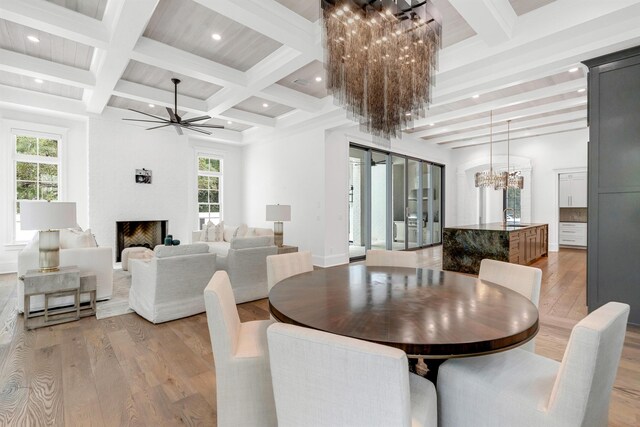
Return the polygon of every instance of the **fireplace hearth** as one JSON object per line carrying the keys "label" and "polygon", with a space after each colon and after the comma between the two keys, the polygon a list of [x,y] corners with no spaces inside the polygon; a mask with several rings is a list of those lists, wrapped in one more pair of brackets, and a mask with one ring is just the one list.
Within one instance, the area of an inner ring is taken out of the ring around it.
{"label": "fireplace hearth", "polygon": [[152,249],[157,245],[163,244],[165,238],[167,234],[168,226],[168,220],[155,220],[151,221],[116,221],[116,262],[121,262],[121,255],[123,250],[130,247],[144,247]]}

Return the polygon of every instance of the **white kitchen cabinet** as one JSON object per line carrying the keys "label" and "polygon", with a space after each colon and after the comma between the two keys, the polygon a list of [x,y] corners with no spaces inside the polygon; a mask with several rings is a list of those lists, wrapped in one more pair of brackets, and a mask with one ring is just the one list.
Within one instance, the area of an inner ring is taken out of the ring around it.
{"label": "white kitchen cabinet", "polygon": [[559,222],[559,244],[562,245],[578,246],[585,247],[587,246],[587,223],[581,223]]}
{"label": "white kitchen cabinet", "polygon": [[587,207],[587,172],[578,172],[580,173],[564,174],[559,174],[559,207],[563,208],[568,207]]}

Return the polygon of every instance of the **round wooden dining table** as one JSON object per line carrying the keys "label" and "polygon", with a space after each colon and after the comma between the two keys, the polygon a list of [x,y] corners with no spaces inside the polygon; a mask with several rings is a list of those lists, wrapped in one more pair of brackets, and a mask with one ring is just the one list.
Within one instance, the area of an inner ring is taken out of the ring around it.
{"label": "round wooden dining table", "polygon": [[278,321],[399,348],[407,353],[409,358],[425,358],[429,369],[428,378],[435,380],[440,363],[449,358],[476,356],[503,351],[519,346],[533,338],[538,331],[538,310],[528,299],[517,292],[493,283],[457,273],[437,270],[388,267],[369,267],[359,264],[349,264],[300,274],[281,281],[272,288],[269,294],[269,305],[272,315]]}

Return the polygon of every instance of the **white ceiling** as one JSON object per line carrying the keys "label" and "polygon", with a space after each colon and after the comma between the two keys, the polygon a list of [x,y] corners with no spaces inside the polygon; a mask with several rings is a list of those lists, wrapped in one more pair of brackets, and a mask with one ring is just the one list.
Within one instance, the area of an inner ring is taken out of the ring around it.
{"label": "white ceiling", "polygon": [[[147,108],[154,103],[157,115],[173,103],[172,77],[181,78],[178,104],[187,116],[210,114],[212,123],[225,125],[225,132],[213,132],[216,138],[242,144],[243,133],[266,128],[285,128],[312,120],[331,128],[331,117],[345,117],[325,89],[319,0],[25,0],[0,2],[0,105],[55,109],[68,114],[100,113],[106,109]],[[443,42],[432,102],[425,118],[417,118],[404,136],[442,147],[457,148],[489,142],[489,111],[494,113],[494,141],[505,137],[506,120],[511,120],[512,139],[586,128],[586,72],[580,61],[640,44],[640,0],[601,1],[597,0],[432,0],[442,15]],[[27,41],[29,34],[38,37],[39,43]],[[218,42],[212,39],[213,32],[222,36]]]}

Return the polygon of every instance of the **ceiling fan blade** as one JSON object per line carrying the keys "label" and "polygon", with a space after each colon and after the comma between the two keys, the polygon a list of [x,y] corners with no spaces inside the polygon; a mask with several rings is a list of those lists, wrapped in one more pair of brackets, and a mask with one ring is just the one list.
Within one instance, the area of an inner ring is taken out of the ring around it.
{"label": "ceiling fan blade", "polygon": [[200,124],[189,124],[190,127],[196,127],[213,128],[217,128],[224,129],[224,126],[218,125]]}
{"label": "ceiling fan blade", "polygon": [[149,128],[145,129],[147,130],[151,130],[165,127],[172,125],[170,123],[162,125]]}
{"label": "ceiling fan blade", "polygon": [[211,117],[207,115],[203,116],[201,116],[181,121],[184,123],[192,123],[196,121],[205,120],[211,119]]}
{"label": "ceiling fan blade", "polygon": [[169,122],[167,120],[157,121],[148,120],[140,119],[134,119],[124,118],[121,120],[130,121],[146,122],[155,123],[165,123]]}
{"label": "ceiling fan blade", "polygon": [[145,115],[158,119],[162,120],[166,120],[166,118],[161,117],[150,114],[137,110],[129,108],[127,109],[131,111],[132,111]]}
{"label": "ceiling fan blade", "polygon": [[185,129],[201,133],[208,135],[211,135],[211,133],[206,131],[197,129],[191,126],[187,127],[185,126],[184,125]]}
{"label": "ceiling fan blade", "polygon": [[176,116],[171,108],[167,107],[166,108],[166,109],[170,117],[172,122],[177,123],[179,123]]}
{"label": "ceiling fan blade", "polygon": [[178,134],[182,136],[183,134],[182,130],[180,125],[176,124],[173,124],[174,128]]}

